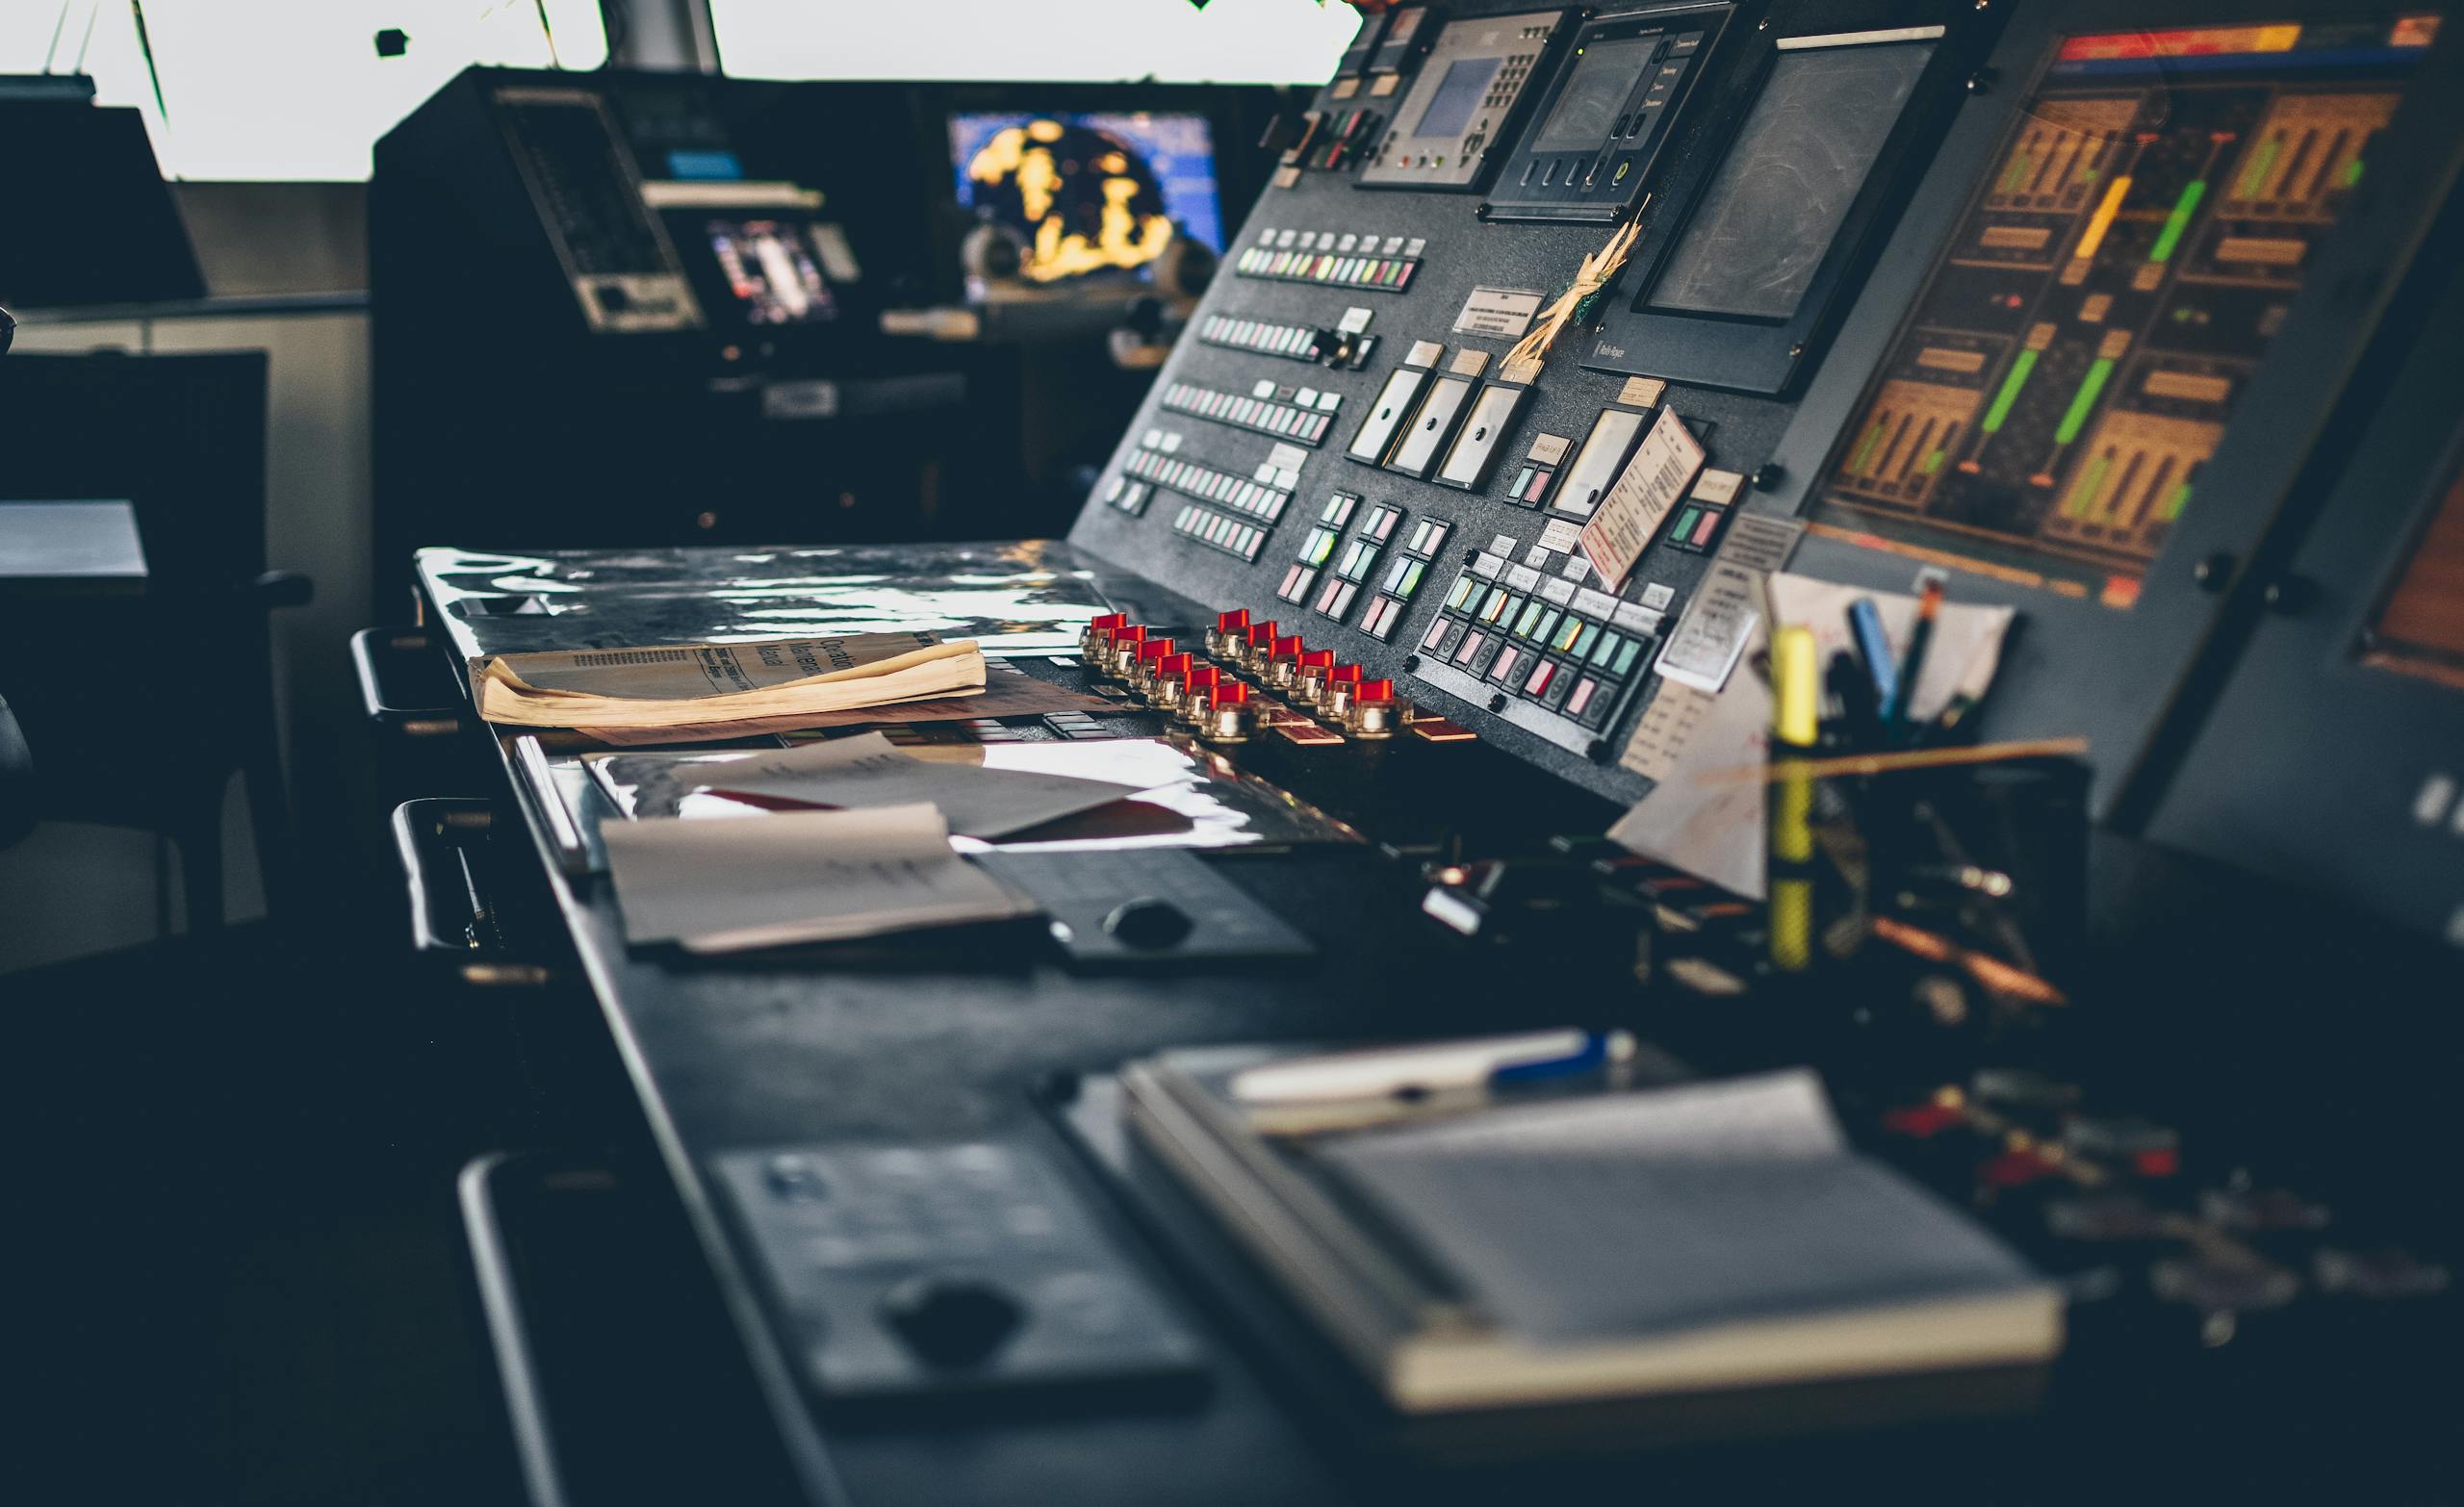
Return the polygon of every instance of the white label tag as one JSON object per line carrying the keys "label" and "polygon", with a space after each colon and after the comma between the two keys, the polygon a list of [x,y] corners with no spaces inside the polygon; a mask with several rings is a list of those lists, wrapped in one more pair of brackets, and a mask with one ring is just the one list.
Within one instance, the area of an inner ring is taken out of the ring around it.
{"label": "white label tag", "polygon": [[1507,340],[1520,339],[1527,330],[1546,297],[1542,293],[1485,286],[1473,288],[1451,327],[1453,332]]}
{"label": "white label tag", "polygon": [[1761,617],[1761,576],[1783,566],[1804,529],[1802,522],[1743,513],[1733,520],[1706,577],[1655,666],[1661,676],[1707,692],[1720,691]]}

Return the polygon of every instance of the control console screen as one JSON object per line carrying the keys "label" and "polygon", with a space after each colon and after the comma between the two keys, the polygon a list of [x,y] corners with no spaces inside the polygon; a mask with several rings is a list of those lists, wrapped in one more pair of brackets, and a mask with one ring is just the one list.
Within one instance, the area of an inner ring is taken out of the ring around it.
{"label": "control console screen", "polygon": [[1784,39],[1772,71],[1649,300],[1653,307],[1680,312],[1770,319],[1790,319],[1871,170],[1934,50],[1930,40],[1858,46],[1793,46]]}
{"label": "control console screen", "polygon": [[722,276],[749,324],[781,325],[825,322],[835,318],[837,307],[822,272],[807,225],[770,218],[712,218],[705,227]]}
{"label": "control console screen", "polygon": [[1816,495],[1815,524],[1870,545],[2123,608],[2196,491],[2240,396],[2260,370],[2323,243],[2337,223],[2439,22],[2431,16],[2071,36],[2061,40],[1971,198],[1831,458]]}
{"label": "control console screen", "polygon": [[1194,114],[970,114],[952,116],[949,124],[958,200],[981,217],[1015,231],[1024,248],[1019,274],[1030,283],[1054,284],[1095,275],[1146,275],[1177,233],[1220,251],[1224,237],[1211,135],[1206,117]]}

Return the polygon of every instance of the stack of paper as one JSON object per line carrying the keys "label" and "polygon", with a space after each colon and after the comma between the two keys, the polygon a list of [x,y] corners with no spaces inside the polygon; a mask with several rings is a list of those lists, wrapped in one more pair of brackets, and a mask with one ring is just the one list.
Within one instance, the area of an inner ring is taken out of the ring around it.
{"label": "stack of paper", "polygon": [[929,804],[860,810],[798,812],[740,823],[651,819],[604,826],[603,832],[628,938],[636,943],[675,941],[693,953],[710,953],[871,936],[936,926],[1007,919],[1031,913],[1036,908],[951,850],[945,821]]}
{"label": "stack of paper", "polygon": [[702,644],[635,649],[595,649],[482,656],[468,667],[481,716],[492,723],[621,731],[717,729],[921,701],[980,695],[987,681],[986,662],[975,641],[942,644],[920,632],[728,644]]}
{"label": "stack of paper", "polygon": [[638,818],[680,815],[686,798],[704,791],[759,808],[812,807],[856,809],[926,803],[938,809],[952,833],[989,840],[1010,835],[1139,794],[1142,786],[1056,775],[914,758],[875,731],[776,752],[752,754],[737,758],[683,760],[638,754],[608,756],[610,778],[636,787],[632,813]]}

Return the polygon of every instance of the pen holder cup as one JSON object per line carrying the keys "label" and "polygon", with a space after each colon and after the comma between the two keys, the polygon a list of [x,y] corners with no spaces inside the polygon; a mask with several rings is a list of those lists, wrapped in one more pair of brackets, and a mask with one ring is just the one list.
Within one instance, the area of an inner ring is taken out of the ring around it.
{"label": "pen holder cup", "polygon": [[2090,768],[2076,758],[2038,757],[1977,765],[1903,771],[1825,780],[1814,796],[1817,849],[1827,859],[1814,891],[1823,922],[1862,919],[1866,926],[1847,932],[1853,955],[1873,948],[1878,935],[1898,952],[1938,939],[2055,983],[2072,976],[2084,943]]}

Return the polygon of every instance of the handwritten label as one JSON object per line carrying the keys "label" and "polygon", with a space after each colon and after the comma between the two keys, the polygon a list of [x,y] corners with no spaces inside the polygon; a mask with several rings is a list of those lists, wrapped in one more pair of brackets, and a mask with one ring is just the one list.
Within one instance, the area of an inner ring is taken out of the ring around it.
{"label": "handwritten label", "polygon": [[1624,471],[1581,532],[1581,549],[1603,579],[1614,586],[1622,582],[1705,462],[1706,452],[1672,409],[1663,409]]}

